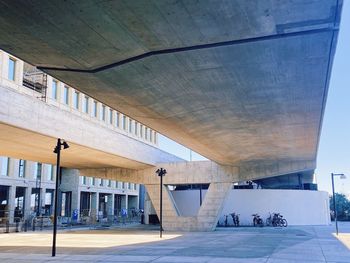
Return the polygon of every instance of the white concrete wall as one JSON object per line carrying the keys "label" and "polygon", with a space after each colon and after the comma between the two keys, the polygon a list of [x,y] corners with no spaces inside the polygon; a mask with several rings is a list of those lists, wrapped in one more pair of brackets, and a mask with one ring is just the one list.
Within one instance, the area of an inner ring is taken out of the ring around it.
{"label": "white concrete wall", "polygon": [[[233,189],[230,193],[225,202],[220,218],[222,221],[225,215],[234,212],[240,214],[240,220],[242,225],[252,225],[252,214],[257,213],[265,220],[269,215],[269,212],[280,212],[287,220],[289,225],[325,225],[330,224],[329,202],[328,193],[323,191],[291,190],[243,190]],[[199,190],[192,191],[176,191],[173,195],[181,214],[188,216],[196,214],[199,208]],[[231,217],[229,217],[227,222],[232,223]],[[203,191],[203,199],[204,201],[205,191]]]}
{"label": "white concrete wall", "polygon": [[[172,194],[176,204],[181,216],[193,216],[197,215],[198,212],[200,207],[200,191],[198,190],[181,190],[179,191],[171,191]],[[204,200],[207,190],[202,190],[202,201]]]}

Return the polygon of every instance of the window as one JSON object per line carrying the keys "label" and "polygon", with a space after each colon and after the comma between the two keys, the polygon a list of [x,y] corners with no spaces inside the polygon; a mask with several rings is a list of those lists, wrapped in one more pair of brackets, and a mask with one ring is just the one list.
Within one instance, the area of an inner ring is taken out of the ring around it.
{"label": "window", "polygon": [[86,185],[86,176],[81,176],[81,183],[84,185]]}
{"label": "window", "polygon": [[145,131],[145,139],[148,140],[148,128],[146,126]]}
{"label": "window", "polygon": [[154,143],[157,144],[157,134],[158,133],[154,132]]}
{"label": "window", "polygon": [[127,116],[123,115],[122,123],[122,127],[125,131],[126,129],[126,117]]}
{"label": "window", "polygon": [[92,113],[93,115],[91,116],[96,117],[97,117],[97,101],[93,101],[93,109]]}
{"label": "window", "polygon": [[79,92],[75,91],[74,90],[73,97],[73,107],[78,110],[79,108]]}
{"label": "window", "polygon": [[58,94],[57,90],[57,86],[58,84],[56,80],[53,80],[52,83],[52,99],[58,100],[57,99],[57,94]]}
{"label": "window", "polygon": [[129,117],[129,133],[132,133],[132,121]]}
{"label": "window", "polygon": [[128,189],[131,190],[133,188],[132,183],[128,183]]}
{"label": "window", "polygon": [[33,176],[34,179],[39,179],[41,178],[42,168],[42,163],[35,163],[35,167],[33,173],[34,171]]}
{"label": "window", "polygon": [[1,173],[0,175],[4,176],[8,176],[9,175],[8,171],[9,173],[9,158],[7,157],[1,157]]}
{"label": "window", "polygon": [[122,189],[125,189],[126,183],[124,182],[122,182]]}
{"label": "window", "polygon": [[26,161],[21,159],[19,161],[19,175],[17,176],[24,178],[25,176],[25,171]]}
{"label": "window", "polygon": [[88,96],[84,96],[83,104],[84,102],[83,109],[84,113],[89,113],[89,98]]}
{"label": "window", "polygon": [[100,179],[100,181],[99,186],[103,186],[103,179]]}
{"label": "window", "polygon": [[119,182],[117,180],[115,183],[115,187],[118,188],[119,188]]}
{"label": "window", "polygon": [[109,111],[109,122],[112,126],[113,122],[113,111],[111,108]]}
{"label": "window", "polygon": [[54,166],[52,165],[47,165],[47,181],[53,181],[54,177]]}
{"label": "window", "polygon": [[115,126],[118,127],[119,127],[120,123],[119,122],[120,115],[119,112],[116,112],[116,117],[114,118],[116,118],[115,122]]}
{"label": "window", "polygon": [[96,184],[96,180],[93,176],[92,181],[92,185],[95,185]]}
{"label": "window", "polygon": [[144,128],[142,124],[140,126],[140,135],[142,139],[143,137]]}
{"label": "window", "polygon": [[15,81],[15,72],[16,64],[16,60],[12,58],[9,58],[8,76],[8,79],[14,81]]}
{"label": "window", "polygon": [[134,125],[135,123],[134,127],[134,131],[135,135],[138,135],[138,124],[135,120]]}
{"label": "window", "polygon": [[106,106],[102,105],[101,110],[101,112],[100,117],[102,121],[105,121],[106,110]]}
{"label": "window", "polygon": [[108,180],[107,186],[110,187],[111,187],[111,180]]}
{"label": "window", "polygon": [[150,138],[149,136],[150,142],[152,142],[153,134],[153,132],[150,128]]}
{"label": "window", "polygon": [[134,184],[134,190],[137,190],[137,184]]}
{"label": "window", "polygon": [[63,99],[63,104],[64,102],[67,106],[69,103],[69,88],[66,86],[64,86]]}

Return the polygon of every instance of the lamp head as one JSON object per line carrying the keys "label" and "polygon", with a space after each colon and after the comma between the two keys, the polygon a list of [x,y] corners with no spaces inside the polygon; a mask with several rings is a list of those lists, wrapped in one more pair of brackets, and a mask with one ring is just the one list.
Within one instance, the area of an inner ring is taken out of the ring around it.
{"label": "lamp head", "polygon": [[340,179],[346,179],[346,175],[344,174],[340,174]]}
{"label": "lamp head", "polygon": [[62,144],[64,148],[65,149],[69,148],[69,146],[67,142],[65,140]]}

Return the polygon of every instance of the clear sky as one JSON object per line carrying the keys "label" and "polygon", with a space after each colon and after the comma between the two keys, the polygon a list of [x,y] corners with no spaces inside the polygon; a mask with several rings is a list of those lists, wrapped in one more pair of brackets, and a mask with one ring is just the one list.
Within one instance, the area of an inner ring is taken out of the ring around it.
{"label": "clear sky", "polygon": [[[316,176],[319,190],[323,190],[331,192],[331,173],[345,173],[349,177],[343,181],[335,177],[335,188],[337,192],[341,192],[350,196],[350,141],[349,137],[350,133],[350,6],[349,1],[344,1],[339,37],[333,66],[326,107],[318,153]],[[190,160],[190,150],[160,135],[159,142],[160,148],[172,153],[187,160]],[[196,153],[192,153],[192,160],[203,160],[204,158]]]}

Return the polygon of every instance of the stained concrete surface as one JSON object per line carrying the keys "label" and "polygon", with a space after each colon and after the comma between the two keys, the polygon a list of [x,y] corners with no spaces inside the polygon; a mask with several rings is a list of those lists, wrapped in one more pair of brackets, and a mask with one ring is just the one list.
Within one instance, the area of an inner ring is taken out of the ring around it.
{"label": "stained concrete surface", "polygon": [[8,234],[0,234],[0,262],[52,262],[56,261],[65,262],[212,262],[302,262],[350,262],[349,238],[350,223],[341,223],[339,227],[341,241],[334,236],[334,226],[313,226],[278,228],[223,228],[213,232],[180,233],[166,232],[163,239],[159,239],[157,230],[151,229],[127,229],[123,228],[108,230],[93,230],[67,231],[59,233],[57,255],[54,259],[50,256],[51,232],[34,233]]}

